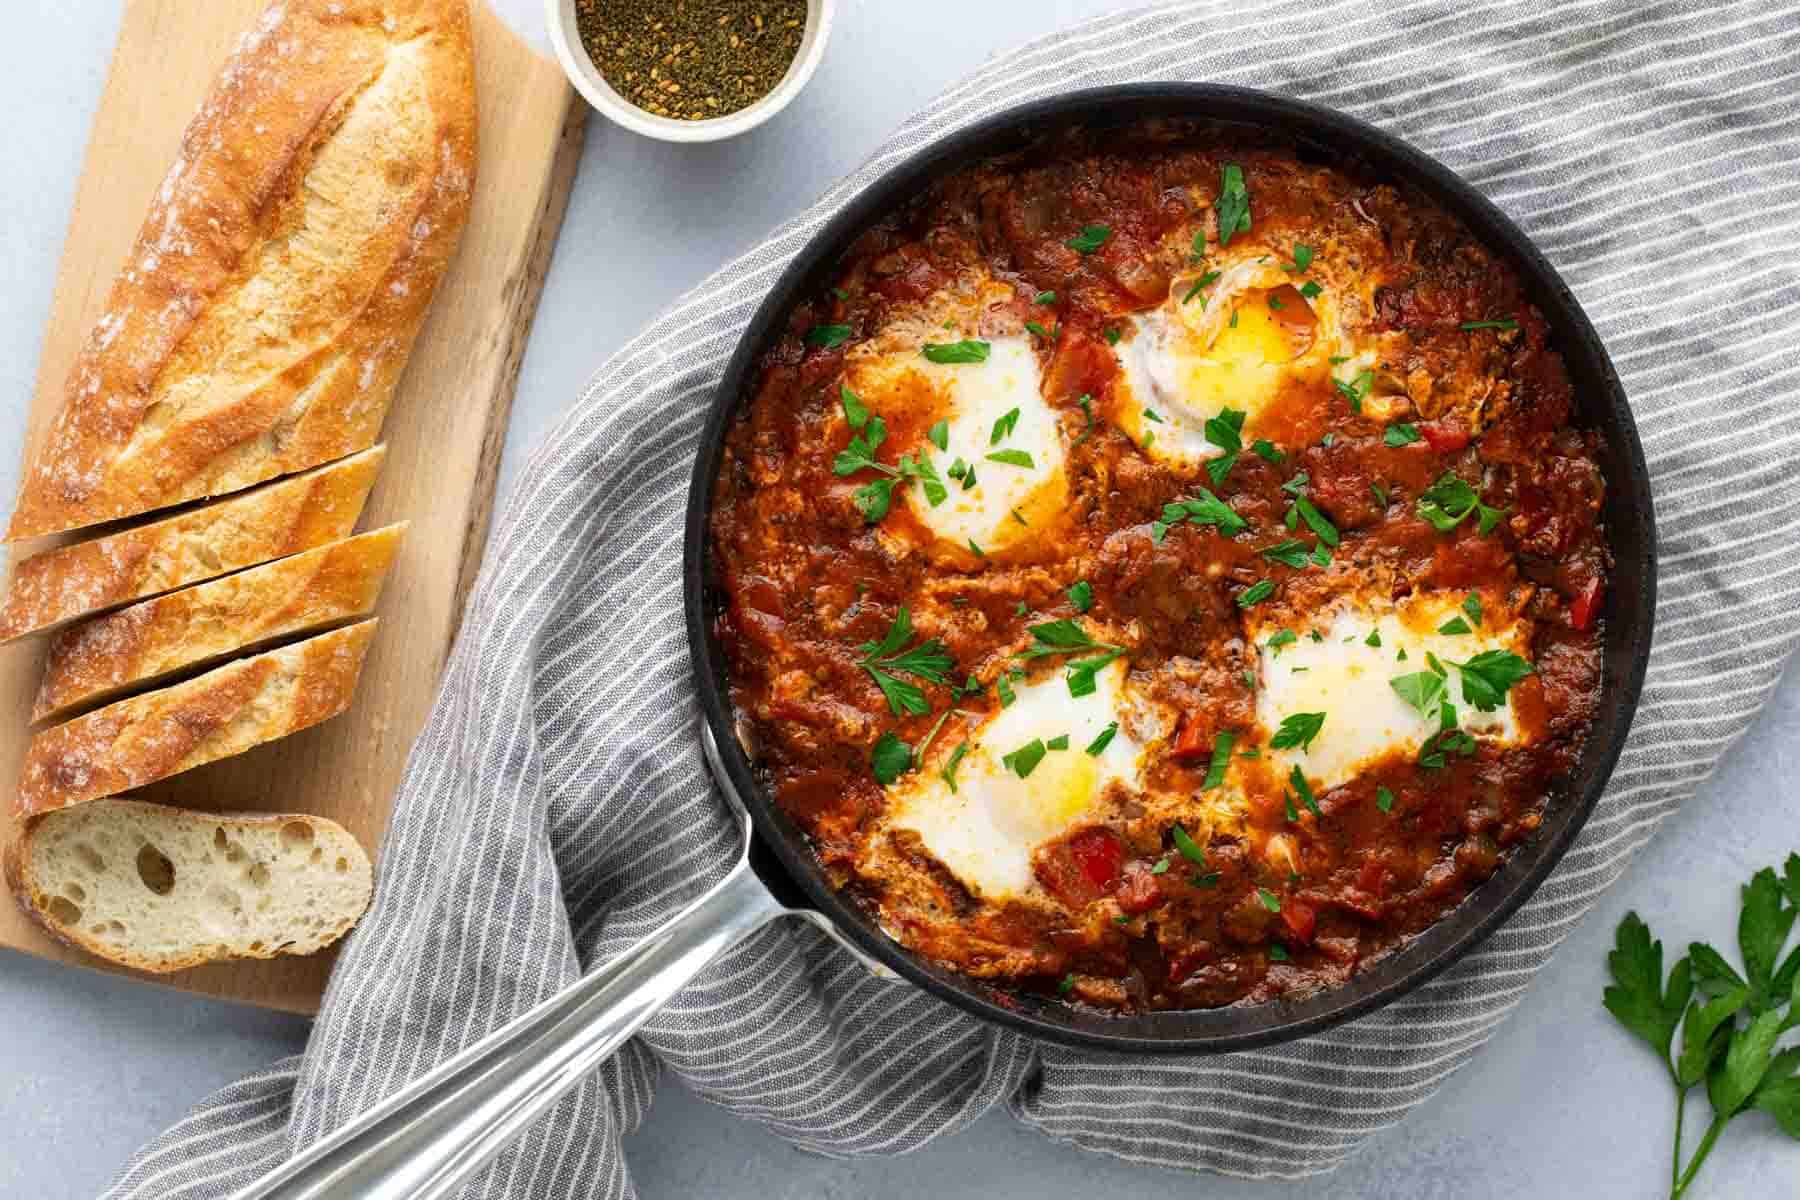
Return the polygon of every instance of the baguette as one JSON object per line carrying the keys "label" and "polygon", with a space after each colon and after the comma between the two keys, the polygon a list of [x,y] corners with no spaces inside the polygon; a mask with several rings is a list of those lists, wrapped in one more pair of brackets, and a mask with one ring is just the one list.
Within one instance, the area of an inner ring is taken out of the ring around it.
{"label": "baguette", "polygon": [[101,799],[52,813],[29,824],[6,850],[5,877],[21,908],[58,939],[110,961],[149,972],[165,973],[223,959],[312,953],[336,941],[354,925],[368,905],[372,889],[370,862],[362,847],[343,827],[320,817],[296,815],[212,815],[122,799]]}
{"label": "baguette", "polygon": [[469,214],[475,157],[475,97],[470,21],[466,0],[277,0],[244,38],[192,122],[102,315],[71,369],[61,410],[24,474],[7,541],[77,528],[232,491],[359,450],[376,441],[392,391]]}
{"label": "baguette", "polygon": [[275,740],[340,714],[351,701],[376,620],[368,620],[249,658],[237,660],[174,686],[122,700],[36,735],[27,751],[14,808],[21,819],[123,792]]}
{"label": "baguette", "polygon": [[106,536],[41,553],[17,564],[0,617],[0,642],[57,628],[81,617],[343,538],[357,522],[386,450],[378,445],[348,459],[219,502]]}
{"label": "baguette", "polygon": [[317,632],[370,614],[407,525],[402,522],[138,604],[68,629],[53,641],[31,719],[40,722],[154,684],[175,673],[210,663],[302,633]]}

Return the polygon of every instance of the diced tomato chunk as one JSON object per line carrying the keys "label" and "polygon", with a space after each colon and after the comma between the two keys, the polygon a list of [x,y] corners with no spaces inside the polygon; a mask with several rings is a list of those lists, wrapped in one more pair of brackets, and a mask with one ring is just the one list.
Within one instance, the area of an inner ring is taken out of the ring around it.
{"label": "diced tomato chunk", "polygon": [[1283,922],[1294,937],[1303,942],[1311,940],[1315,931],[1317,913],[1313,905],[1294,897],[1290,897],[1282,902],[1281,917]]}
{"label": "diced tomato chunk", "polygon": [[1439,453],[1452,453],[1466,448],[1471,440],[1471,435],[1467,430],[1455,425],[1442,422],[1426,422],[1417,427],[1431,449]]}
{"label": "diced tomato chunk", "polygon": [[1589,580],[1570,606],[1570,622],[1573,628],[1579,631],[1584,631],[1590,627],[1599,610],[1603,594],[1603,585],[1598,577]]}
{"label": "diced tomato chunk", "polygon": [[1171,754],[1178,760],[1188,761],[1205,758],[1209,759],[1212,752],[1212,745],[1210,740],[1206,738],[1203,726],[1198,722],[1189,720],[1180,728]]}
{"label": "diced tomato chunk", "polygon": [[1111,890],[1119,876],[1124,858],[1124,848],[1118,837],[1108,829],[1090,829],[1077,834],[1069,839],[1069,849],[1082,874],[1091,885],[1104,892]]}
{"label": "diced tomato chunk", "polygon": [[1128,914],[1137,915],[1156,907],[1162,900],[1161,890],[1157,879],[1146,864],[1134,861],[1126,872],[1114,896],[1121,910]]}

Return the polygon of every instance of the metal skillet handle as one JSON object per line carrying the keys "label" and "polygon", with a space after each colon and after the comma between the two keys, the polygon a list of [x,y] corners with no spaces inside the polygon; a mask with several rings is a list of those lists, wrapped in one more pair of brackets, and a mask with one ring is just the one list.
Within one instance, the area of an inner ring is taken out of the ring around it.
{"label": "metal skillet handle", "polygon": [[727,878],[630,950],[463,1051],[241,1192],[233,1200],[437,1200],[447,1197],[602,1062],[710,962],[770,920],[787,912],[741,859]]}
{"label": "metal skillet handle", "polygon": [[744,849],[729,876],[628,951],[450,1059],[236,1195],[237,1200],[444,1200],[613,1052],[710,962],[777,916],[792,915],[810,920],[874,970],[885,972],[816,911],[783,907],[749,868],[749,814],[724,772],[716,742],[703,726],[703,753],[743,835]]}

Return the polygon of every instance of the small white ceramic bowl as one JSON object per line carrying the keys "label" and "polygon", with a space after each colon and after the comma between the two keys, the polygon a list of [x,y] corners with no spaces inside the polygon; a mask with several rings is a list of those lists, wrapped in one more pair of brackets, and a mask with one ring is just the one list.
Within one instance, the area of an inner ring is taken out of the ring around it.
{"label": "small white ceramic bowl", "polygon": [[773,90],[751,105],[720,117],[702,120],[682,120],[655,115],[630,102],[607,83],[582,44],[577,23],[575,0],[547,0],[548,31],[558,59],[573,85],[592,107],[621,125],[645,136],[671,142],[708,142],[733,137],[758,126],[785,108],[811,78],[821,57],[830,31],[837,0],[806,0],[806,21],[801,43],[788,70]]}

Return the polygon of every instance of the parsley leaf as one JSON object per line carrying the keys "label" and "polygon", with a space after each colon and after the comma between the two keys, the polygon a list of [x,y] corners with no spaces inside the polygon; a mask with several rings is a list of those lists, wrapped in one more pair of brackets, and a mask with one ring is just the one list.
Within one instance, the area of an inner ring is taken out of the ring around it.
{"label": "parsley leaf", "polygon": [[1262,904],[1270,913],[1278,913],[1282,910],[1279,898],[1266,887],[1258,887],[1258,894]]}
{"label": "parsley leaf", "polygon": [[1384,814],[1391,812],[1395,802],[1394,793],[1384,785],[1377,787],[1376,798],[1377,809]]}
{"label": "parsley leaf", "polygon": [[1118,732],[1118,721],[1113,721],[1092,740],[1085,749],[1085,753],[1091,756],[1099,756],[1111,742]]}
{"label": "parsley leaf", "polygon": [[1390,680],[1390,686],[1409,705],[1423,715],[1429,715],[1442,698],[1445,690],[1443,678],[1433,672],[1422,671],[1397,677]]}
{"label": "parsley leaf", "polygon": [[1176,848],[1184,858],[1198,866],[1205,866],[1206,861],[1203,850],[1180,825],[1171,825],[1171,839]]}
{"label": "parsley leaf", "polygon": [[1085,613],[1090,609],[1093,599],[1093,590],[1091,584],[1085,580],[1079,580],[1068,588],[1068,596],[1071,603],[1078,612]]}
{"label": "parsley leaf", "polygon": [[1439,626],[1437,632],[1443,635],[1465,635],[1471,633],[1471,627],[1463,617],[1457,616],[1449,619]]}
{"label": "parsley leaf", "polygon": [[1491,329],[1507,331],[1515,330],[1519,327],[1517,320],[1513,318],[1504,318],[1493,320],[1469,321],[1460,323],[1458,327],[1461,331],[1467,332],[1485,329]]}
{"label": "parsley leaf", "polygon": [[1372,370],[1364,370],[1349,382],[1334,377],[1333,382],[1338,392],[1346,398],[1352,413],[1361,414],[1362,404],[1369,394],[1374,378]]}
{"label": "parsley leaf", "polygon": [[1274,465],[1279,465],[1286,456],[1267,439],[1258,439],[1252,445],[1251,450],[1264,460]]}
{"label": "parsley leaf", "polygon": [[1046,755],[1047,749],[1043,741],[1039,739],[1034,739],[1016,750],[1002,756],[1002,763],[1017,774],[1021,779],[1027,778]]}
{"label": "parsley leaf", "polygon": [[1341,536],[1333,523],[1327,518],[1304,496],[1296,496],[1292,504],[1300,517],[1313,531],[1322,543],[1334,548],[1340,544]]}
{"label": "parsley leaf", "polygon": [[860,398],[845,385],[840,384],[840,398],[847,422],[853,431],[863,431],[870,418],[869,411]]}
{"label": "parsley leaf", "polygon": [[849,325],[833,324],[813,326],[805,336],[805,341],[811,345],[823,348],[833,348],[848,340],[852,333],[852,329]]}
{"label": "parsley leaf", "polygon": [[1308,561],[1308,553],[1306,545],[1299,540],[1290,538],[1263,549],[1260,553],[1267,558],[1295,569],[1304,569]]}
{"label": "parsley leaf", "polygon": [[[1198,277],[1182,297],[1181,303],[1185,304],[1192,300],[1200,293],[1202,289],[1216,282],[1220,277],[1221,273],[1217,270],[1209,271]],[[1204,309],[1206,301],[1202,300],[1202,308]]]}
{"label": "parsley leaf", "polygon": [[1221,247],[1228,245],[1232,237],[1240,233],[1249,233],[1252,229],[1248,194],[1241,166],[1227,162],[1222,169],[1221,188],[1216,204],[1219,243]]}
{"label": "parsley leaf", "polygon": [[1295,244],[1293,251],[1293,262],[1283,265],[1283,270],[1293,274],[1303,273],[1308,269],[1314,257],[1314,249],[1307,244]]}
{"label": "parsley leaf", "polygon": [[1026,468],[1034,467],[1034,461],[1030,453],[1026,451],[1008,448],[986,454],[987,461]]}
{"label": "parsley leaf", "polygon": [[1165,505],[1161,519],[1152,524],[1152,540],[1161,544],[1169,529],[1185,520],[1197,525],[1216,527],[1222,536],[1230,537],[1248,528],[1248,523],[1215,494],[1201,488],[1199,497],[1175,502]]}
{"label": "parsley leaf", "polygon": [[1275,590],[1275,586],[1271,579],[1264,578],[1246,589],[1237,596],[1236,601],[1239,608],[1247,609],[1269,598]]}
{"label": "parsley leaf", "polygon": [[1223,782],[1235,740],[1235,735],[1230,732],[1220,732],[1216,734],[1208,769],[1201,785],[1203,791],[1219,787]]}
{"label": "parsley leaf", "polygon": [[1606,1009],[1628,1029],[1658,1052],[1666,1065],[1673,1037],[1692,992],[1691,970],[1686,959],[1679,960],[1664,989],[1662,942],[1653,942],[1648,928],[1635,912],[1629,912],[1616,932],[1616,947],[1607,958],[1614,984],[1606,989],[1603,998]]}
{"label": "parsley leaf", "polygon": [[1106,224],[1091,224],[1083,226],[1079,233],[1063,244],[1083,255],[1092,254],[1103,246],[1112,236],[1112,229]]}
{"label": "parsley leaf", "polygon": [[950,684],[948,674],[955,666],[940,640],[931,638],[909,649],[904,648],[913,636],[909,609],[902,605],[881,642],[866,642],[859,648],[865,657],[857,664],[867,671],[882,691],[894,715],[923,715],[929,711],[922,689],[897,677],[895,672],[910,674],[931,683]]}
{"label": "parsley leaf", "polygon": [[966,339],[951,343],[926,343],[921,351],[927,360],[939,364],[965,364],[985,362],[989,356],[990,344],[981,340]]}
{"label": "parsley leaf", "polygon": [[1295,764],[1290,773],[1289,781],[1295,791],[1314,815],[1323,817],[1312,789],[1304,773],[1299,765]]}
{"label": "parsley leaf", "polygon": [[1288,749],[1298,747],[1304,752],[1309,750],[1311,743],[1319,734],[1328,714],[1322,712],[1299,712],[1284,717],[1277,731],[1270,740],[1269,744],[1272,749]]}
{"label": "parsley leaf", "polygon": [[1384,443],[1390,447],[1402,447],[1417,442],[1421,439],[1421,435],[1415,425],[1408,423],[1395,423],[1387,427],[1384,433]]}
{"label": "parsley leaf", "polygon": [[1056,332],[1047,328],[1037,321],[1028,321],[1024,323],[1026,329],[1035,336],[1046,341],[1053,340],[1057,337]]}
{"label": "parsley leaf", "polygon": [[1462,603],[1461,607],[1474,626],[1479,627],[1483,621],[1483,609],[1480,597],[1478,593],[1471,592]]}
{"label": "parsley leaf", "polygon": [[871,759],[872,771],[879,784],[890,785],[913,766],[913,753],[910,746],[890,731],[882,734],[873,747]]}
{"label": "parsley leaf", "polygon": [[1066,668],[1066,679],[1071,698],[1081,698],[1094,693],[1097,689],[1096,675],[1125,652],[1116,648],[1094,658],[1079,660],[1068,664]]}
{"label": "parsley leaf", "polygon": [[970,745],[969,741],[964,741],[953,751],[941,773],[941,776],[953,794],[957,792],[956,771],[960,763],[969,751]]}
{"label": "parsley leaf", "polygon": [[1466,662],[1451,664],[1458,667],[1462,677],[1464,700],[1483,712],[1495,712],[1504,701],[1507,692],[1522,679],[1533,673],[1531,665],[1518,655],[1506,650],[1490,650],[1476,655]]}
{"label": "parsley leaf", "polygon": [[1015,407],[996,419],[992,427],[990,439],[990,445],[996,445],[1013,432],[1020,418],[1021,410]]}
{"label": "parsley leaf", "polygon": [[948,425],[946,420],[940,420],[931,426],[927,433],[928,440],[942,452],[948,450]]}
{"label": "parsley leaf", "polygon": [[1418,514],[1441,532],[1451,532],[1473,512],[1479,512],[1478,531],[1484,535],[1491,532],[1505,511],[1491,508],[1482,503],[1476,490],[1450,471],[1445,471],[1416,501]]}
{"label": "parsley leaf", "polygon": [[1033,302],[1038,305],[1047,306],[1056,304],[1059,296],[1055,290],[1046,290],[1036,294]]}

